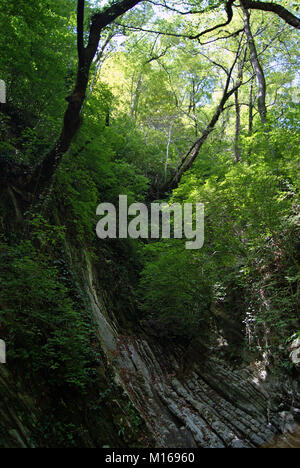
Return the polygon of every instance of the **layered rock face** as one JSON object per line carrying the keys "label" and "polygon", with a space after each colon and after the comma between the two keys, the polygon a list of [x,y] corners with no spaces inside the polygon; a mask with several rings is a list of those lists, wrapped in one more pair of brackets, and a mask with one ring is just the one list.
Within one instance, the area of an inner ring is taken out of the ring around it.
{"label": "layered rock face", "polygon": [[279,433],[296,431],[300,413],[300,396],[298,382],[270,375],[261,361],[234,368],[215,355],[213,351],[207,355],[195,354],[189,370],[183,371],[185,349],[169,349],[153,338],[149,339],[139,336],[123,335],[114,316],[104,305],[92,266],[88,264],[85,273],[85,282],[95,318],[98,325],[99,337],[109,360],[114,363],[118,382],[127,392],[133,403],[145,420],[156,442],[157,447],[242,448],[260,447],[273,440]]}
{"label": "layered rock face", "polygon": [[0,364],[0,448],[35,448],[32,436],[35,425],[38,424],[40,414],[30,393],[30,389],[25,389],[20,382],[16,380],[6,366]]}
{"label": "layered rock face", "polygon": [[299,426],[292,432],[287,432],[281,435],[276,436],[275,439],[273,439],[271,443],[267,444],[264,445],[263,448],[300,448],[300,426]]}
{"label": "layered rock face", "polygon": [[[179,345],[170,346],[153,337],[147,337],[144,332],[130,333],[126,332],[119,326],[117,318],[104,299],[105,292],[101,288],[96,271],[85,255],[81,260],[80,279],[89,299],[100,342],[108,361],[115,371],[115,381],[129,397],[133,406],[145,422],[156,447],[173,448],[254,448],[264,446],[297,446],[299,439],[300,402],[299,386],[296,381],[285,377],[273,376],[261,361],[232,366],[212,350],[203,354],[200,349],[191,357],[188,352]],[[40,414],[29,389],[16,382],[7,365],[0,365],[1,402],[0,407],[0,447],[34,447],[33,434],[39,423]],[[278,434],[290,434],[280,438]]]}

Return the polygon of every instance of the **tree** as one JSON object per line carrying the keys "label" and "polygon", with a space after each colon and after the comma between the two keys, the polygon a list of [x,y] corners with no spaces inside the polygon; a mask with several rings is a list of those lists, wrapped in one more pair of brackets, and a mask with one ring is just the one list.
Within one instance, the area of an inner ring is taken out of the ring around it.
{"label": "tree", "polygon": [[[121,16],[130,10],[141,2],[141,0],[125,0],[115,3],[92,15],[88,36],[87,44],[85,47],[84,34],[84,24],[85,0],[78,0],[77,9],[77,40],[78,62],[76,81],[75,86],[71,94],[67,97],[68,105],[64,117],[63,125],[60,136],[52,149],[35,169],[29,181],[26,185],[26,190],[35,193],[40,193],[48,184],[56,170],[63,156],[68,150],[81,125],[81,111],[86,97],[86,93],[89,81],[91,67],[94,59],[97,53],[100,37],[103,30]],[[300,20],[294,15],[283,7],[272,3],[260,2],[245,0],[242,6],[247,9],[253,9],[273,12],[293,27],[300,29]],[[212,32],[230,24],[233,18],[233,12],[234,0],[225,1],[225,9],[227,16],[227,20],[223,22],[194,35],[184,35],[190,39],[195,39],[199,40],[204,35]],[[215,124],[219,117],[229,96],[225,93],[225,102],[222,100],[215,116],[207,130],[208,134],[211,132],[211,126]],[[205,136],[197,142],[193,150],[193,154],[197,154],[197,149]],[[171,33],[172,36],[182,37],[182,33]],[[209,4],[209,9],[215,9],[216,5]],[[195,14],[193,6],[188,13]],[[192,162],[194,157],[188,160]],[[181,174],[182,168],[179,169]]]}
{"label": "tree", "polygon": [[264,72],[259,60],[257,51],[253,35],[251,30],[250,23],[250,16],[248,10],[244,6],[242,2],[241,4],[244,15],[245,27],[245,32],[247,36],[248,45],[250,52],[251,62],[257,81],[259,90],[258,97],[258,107],[261,120],[264,125],[267,119],[266,96],[266,82]]}
{"label": "tree", "polygon": [[[203,145],[214,129],[221,115],[225,111],[225,106],[230,97],[234,95],[242,85],[242,75],[243,63],[240,67],[237,79],[237,83],[230,87],[233,76],[233,72],[242,52],[242,41],[240,39],[233,63],[228,70],[221,65],[217,64],[226,74],[226,81],[221,99],[214,113],[212,118],[200,137],[183,157],[176,169],[175,174],[169,185],[169,187],[173,188],[177,187],[184,173],[191,168],[197,157]],[[167,183],[162,190],[166,190],[168,188]]]}
{"label": "tree", "polygon": [[92,16],[87,45],[84,45],[84,16],[85,0],[78,0],[77,11],[77,36],[78,66],[75,86],[70,96],[67,97],[68,105],[64,117],[64,122],[60,136],[53,149],[49,152],[40,165],[35,170],[27,188],[29,190],[33,190],[38,193],[42,191],[51,179],[63,156],[69,148],[75,136],[79,130],[81,123],[80,113],[86,97],[86,93],[89,81],[91,65],[97,53],[101,32],[117,18],[138,4],[141,0],[124,0],[106,8],[101,12],[97,13]]}

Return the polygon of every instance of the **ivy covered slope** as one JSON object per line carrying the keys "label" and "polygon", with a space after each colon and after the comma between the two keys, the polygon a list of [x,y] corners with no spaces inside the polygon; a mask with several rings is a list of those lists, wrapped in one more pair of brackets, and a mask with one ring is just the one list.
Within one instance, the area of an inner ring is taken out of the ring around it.
{"label": "ivy covered slope", "polygon": [[[0,447],[121,447],[176,446],[177,440],[159,435],[151,418],[157,414],[178,427],[188,427],[183,446],[215,445],[216,439],[195,434],[181,414],[170,415],[174,406],[166,401],[143,400],[160,365],[164,379],[176,376],[185,392],[194,369],[202,369],[207,384],[217,393],[218,384],[207,370],[207,359],[216,359],[219,375],[258,368],[278,384],[300,380],[297,359],[290,360],[291,343],[295,343],[300,330],[299,141],[299,79],[297,75],[297,39],[299,23],[293,2],[284,1],[279,9],[274,2],[229,1],[223,2],[167,2],[164,7],[155,3],[125,0],[100,6],[95,2],[68,0],[0,1],[0,78],[6,82],[7,100],[0,108],[0,338],[7,343],[7,365],[0,364]],[[127,194],[129,202],[205,203],[205,243],[201,250],[186,250],[184,240],[101,240],[96,238],[96,208],[100,202],[118,203],[119,194]],[[132,376],[121,363],[126,353],[146,379],[146,383]],[[218,393],[236,397],[236,381]],[[277,414],[283,404],[275,399],[270,408]],[[116,334],[118,343],[112,352],[107,343]],[[94,309],[101,309],[103,320],[100,325]],[[258,446],[263,436],[253,442],[251,438],[244,443]],[[231,445],[222,435],[220,444]],[[91,299],[91,288],[98,292]]]}

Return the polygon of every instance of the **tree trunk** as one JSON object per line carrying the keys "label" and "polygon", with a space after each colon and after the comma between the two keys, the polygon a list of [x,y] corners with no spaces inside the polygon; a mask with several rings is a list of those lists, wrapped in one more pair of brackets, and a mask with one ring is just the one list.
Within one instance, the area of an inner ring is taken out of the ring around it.
{"label": "tree trunk", "polygon": [[253,131],[253,111],[254,107],[253,96],[253,84],[251,81],[249,96],[249,121],[248,132],[249,136],[251,136]]}
{"label": "tree trunk", "polygon": [[68,105],[65,113],[62,130],[59,138],[53,148],[46,156],[39,166],[35,169],[30,182],[27,187],[28,190],[37,194],[41,193],[51,180],[61,160],[63,155],[67,152],[79,129],[81,124],[81,111],[85,100],[89,79],[90,69],[97,52],[101,33],[105,27],[112,23],[117,18],[125,13],[139,3],[142,0],[124,0],[118,3],[113,4],[100,13],[95,14],[91,20],[88,44],[84,48],[84,32],[83,28],[84,20],[84,0],[78,0],[77,15],[77,35],[78,57],[78,66],[76,83],[73,91],[69,97],[67,97]]}
{"label": "tree trunk", "polygon": [[[253,89],[253,82],[251,82],[249,96],[249,112],[248,131],[248,136],[251,136],[253,132],[253,114],[254,108]],[[251,142],[248,152],[248,157],[250,157],[252,152],[252,144]]]}
{"label": "tree trunk", "polygon": [[277,15],[287,23],[297,29],[300,29],[300,19],[298,18],[281,5],[271,2],[256,1],[248,0],[243,0],[244,7],[248,9],[253,9],[275,13]]}
{"label": "tree trunk", "polygon": [[247,37],[250,54],[251,62],[257,80],[258,86],[258,108],[261,120],[263,124],[266,124],[267,119],[266,96],[266,82],[263,70],[259,60],[257,51],[253,35],[251,30],[250,23],[250,15],[247,9],[245,8],[243,0],[242,0],[241,5],[244,15],[245,28],[245,32]]}
{"label": "tree trunk", "polygon": [[228,91],[228,87],[225,88],[223,96],[210,122],[206,128],[203,132],[201,137],[197,140],[182,159],[177,168],[175,175],[171,181],[166,184],[162,189],[162,192],[166,192],[168,190],[173,189],[177,187],[184,173],[191,168],[198,155],[200,150],[207,139],[214,129],[220,117],[224,110],[225,105],[228,100],[235,92],[239,88],[241,84],[239,84],[232,89],[233,90]]}
{"label": "tree trunk", "polygon": [[141,72],[138,77],[136,88],[132,96],[131,103],[131,117],[136,121],[137,118],[138,108],[142,85],[143,83],[143,77]]}
{"label": "tree trunk", "polygon": [[241,154],[240,150],[239,141],[241,130],[241,116],[239,98],[239,90],[237,89],[234,94],[235,98],[235,108],[236,118],[235,133],[234,150],[235,158],[235,162],[237,163],[241,161]]}
{"label": "tree trunk", "polygon": [[170,147],[172,140],[172,134],[173,128],[175,121],[173,121],[170,126],[168,137],[167,150],[166,154],[165,171],[164,176],[165,174],[165,183],[167,180],[167,172],[168,168],[169,154]]}

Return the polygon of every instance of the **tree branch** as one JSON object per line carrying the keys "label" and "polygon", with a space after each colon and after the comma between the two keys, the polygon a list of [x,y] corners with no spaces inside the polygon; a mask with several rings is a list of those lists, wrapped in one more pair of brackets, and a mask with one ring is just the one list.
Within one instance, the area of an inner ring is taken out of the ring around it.
{"label": "tree branch", "polygon": [[162,187],[161,192],[165,192],[169,190],[177,187],[184,173],[191,168],[198,155],[200,150],[207,139],[214,129],[220,117],[225,109],[225,105],[229,99],[242,85],[241,71],[244,65],[246,53],[244,56],[242,64],[238,76],[239,82],[229,90],[231,80],[234,69],[240,56],[242,39],[241,38],[235,58],[232,65],[227,73],[227,77],[225,86],[221,100],[212,118],[199,139],[197,140],[183,157],[178,165],[173,178]]}
{"label": "tree branch", "polygon": [[85,0],[78,0],[77,9],[77,46],[79,62],[80,66],[84,66],[84,14]]}
{"label": "tree branch", "polygon": [[271,12],[275,13],[287,23],[297,29],[300,29],[300,19],[294,15],[284,7],[275,3],[264,2],[248,0],[243,0],[242,3],[246,9],[253,9]]}
{"label": "tree branch", "polygon": [[158,3],[151,0],[145,0],[149,3],[156,6],[161,7],[178,14],[182,15],[186,15],[201,14],[207,12],[208,10],[210,11],[219,7],[219,5],[216,5],[212,7],[207,7],[200,10],[191,9],[186,11],[179,10],[175,8],[170,7],[165,1],[162,3]]}
{"label": "tree branch", "polygon": [[248,11],[244,6],[244,2],[241,0],[241,6],[244,14],[245,30],[247,38],[250,54],[250,58],[253,69],[255,73],[258,85],[258,106],[261,119],[263,125],[266,124],[267,115],[266,100],[266,94],[267,86],[263,68],[259,60],[256,46],[250,25],[250,15]]}
{"label": "tree branch", "polygon": [[[230,24],[232,20],[233,16],[233,9],[232,7],[235,0],[229,0],[225,6],[225,10],[227,14],[227,21],[210,28],[209,28],[195,35],[190,35],[170,32],[164,31],[160,31],[134,26],[127,26],[120,23],[115,23],[129,30],[141,31],[159,35],[164,35],[172,37],[176,37],[185,38],[193,40],[198,39],[204,35],[214,31],[222,27],[224,27]],[[198,13],[203,13],[202,11]]]}
{"label": "tree branch", "polygon": [[225,5],[225,10],[227,15],[227,19],[226,22],[220,24],[206,30],[205,30],[198,34],[194,36],[190,36],[190,39],[198,39],[202,36],[213,31],[222,27],[224,27],[230,24],[233,18],[233,9],[232,7],[235,0],[229,0]]}
{"label": "tree branch", "polygon": [[101,33],[105,27],[112,23],[117,18],[125,13],[142,1],[140,0],[123,0],[108,7],[101,12],[94,15],[91,21],[88,45],[84,48],[83,38],[84,0],[78,0],[77,14],[78,56],[78,68],[77,72],[76,83],[71,95],[67,97],[68,105],[64,117],[63,126],[58,140],[52,149],[35,169],[29,183],[26,188],[33,193],[38,194],[42,192],[51,180],[63,156],[69,149],[81,125],[81,111],[85,100],[89,79],[90,69],[98,49]]}

